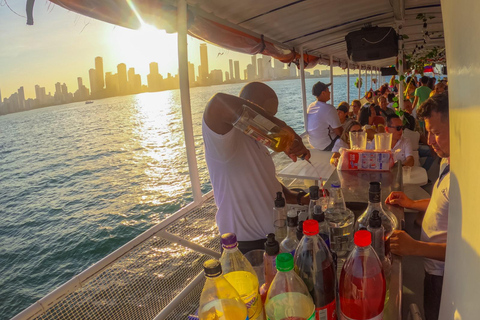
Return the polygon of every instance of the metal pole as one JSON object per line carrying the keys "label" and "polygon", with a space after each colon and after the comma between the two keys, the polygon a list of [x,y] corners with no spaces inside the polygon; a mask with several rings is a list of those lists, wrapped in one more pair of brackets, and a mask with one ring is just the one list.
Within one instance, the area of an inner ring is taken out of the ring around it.
{"label": "metal pole", "polygon": [[202,201],[202,195],[196,157],[195,148],[192,117],[191,113],[190,94],[189,89],[188,66],[187,35],[187,5],[186,0],[177,0],[177,18],[178,40],[179,79],[182,110],[182,115],[184,130],[188,164],[194,202],[198,203]]}
{"label": "metal pole", "polygon": [[332,83],[330,91],[331,91],[331,104],[334,105],[335,105],[334,100],[334,93],[333,76],[333,56],[330,56],[330,83]]}
{"label": "metal pole", "polygon": [[304,60],[304,54],[303,47],[301,47],[300,50],[300,56],[301,54],[300,63],[300,75],[302,94],[302,101],[304,116],[304,123],[305,133],[307,130],[307,108],[306,87],[305,79]]}
{"label": "metal pole", "polygon": [[347,102],[351,103],[350,102],[350,74],[349,61],[347,61]]}
{"label": "metal pole", "polygon": [[400,110],[404,110],[404,96],[403,98],[404,89],[403,80],[400,79],[400,77],[404,75],[404,71],[403,50],[403,39],[401,35],[399,38],[399,54],[398,52],[399,68],[398,73],[399,77],[399,86],[398,99],[398,103]]}

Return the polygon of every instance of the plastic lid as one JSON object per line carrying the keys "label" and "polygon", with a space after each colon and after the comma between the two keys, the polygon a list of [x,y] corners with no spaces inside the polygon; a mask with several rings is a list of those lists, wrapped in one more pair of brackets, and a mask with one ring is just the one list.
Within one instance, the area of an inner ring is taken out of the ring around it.
{"label": "plastic lid", "polygon": [[368,222],[369,227],[374,228],[380,228],[382,224],[382,221],[378,210],[374,210],[371,215]]}
{"label": "plastic lid", "polygon": [[340,182],[336,181],[335,181],[331,183],[331,187],[334,188],[340,188]]}
{"label": "plastic lid", "polygon": [[210,260],[205,261],[203,265],[206,278],[207,277],[216,277],[222,274],[222,269],[220,261],[214,259],[210,259]]}
{"label": "plastic lid", "polygon": [[298,223],[298,216],[296,216],[292,217],[287,215],[287,226],[290,227],[297,227]]}
{"label": "plastic lid", "polygon": [[279,252],[279,245],[278,241],[276,241],[274,233],[269,233],[267,236],[267,240],[265,243],[265,250],[266,254],[270,256],[274,256],[278,254]]}
{"label": "plastic lid", "polygon": [[276,194],[276,198],[274,202],[276,208],[277,207],[285,207],[285,198],[284,200],[282,192],[277,192]]}
{"label": "plastic lid", "polygon": [[294,217],[298,217],[298,213],[296,209],[294,208],[290,209],[287,213],[287,218],[289,217],[293,218]]}
{"label": "plastic lid", "polygon": [[365,247],[370,245],[371,243],[371,234],[369,231],[365,230],[360,230],[356,232],[354,236],[354,244],[360,247]]}
{"label": "plastic lid", "polygon": [[379,182],[370,182],[369,188],[369,192],[381,192],[381,183]]}
{"label": "plastic lid", "polygon": [[231,249],[237,247],[238,244],[237,241],[236,235],[233,233],[226,233],[222,235],[221,236],[221,243],[223,248],[227,249]]}
{"label": "plastic lid", "polygon": [[278,271],[285,272],[292,270],[294,266],[294,262],[293,257],[290,253],[280,253],[276,258],[276,266]]}
{"label": "plastic lid", "polygon": [[303,234],[308,235],[306,236],[311,236],[315,235],[319,233],[319,225],[317,221],[312,219],[308,219],[310,220],[306,220],[303,224]]}
{"label": "plastic lid", "polygon": [[310,186],[309,189],[310,199],[313,200],[318,200],[319,198],[319,186],[317,186],[313,185],[315,186]]}
{"label": "plastic lid", "polygon": [[[319,223],[321,223],[325,221],[325,214],[321,209],[322,209],[321,206],[315,206],[313,214],[313,219]],[[318,211],[317,208],[318,207],[320,208]]]}

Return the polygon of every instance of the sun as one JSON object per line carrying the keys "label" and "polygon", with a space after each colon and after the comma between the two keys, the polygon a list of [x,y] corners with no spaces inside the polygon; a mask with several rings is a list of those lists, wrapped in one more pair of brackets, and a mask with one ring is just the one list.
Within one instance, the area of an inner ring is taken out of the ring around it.
{"label": "sun", "polygon": [[165,76],[167,72],[176,74],[178,69],[177,48],[177,34],[167,34],[164,30],[160,30],[150,25],[144,24],[139,30],[133,30],[121,27],[116,27],[112,33],[111,46],[112,51],[110,55],[118,61],[126,64],[127,68],[134,67],[136,72],[146,76],[149,72],[149,64],[152,62],[157,62],[159,67],[159,72]]}

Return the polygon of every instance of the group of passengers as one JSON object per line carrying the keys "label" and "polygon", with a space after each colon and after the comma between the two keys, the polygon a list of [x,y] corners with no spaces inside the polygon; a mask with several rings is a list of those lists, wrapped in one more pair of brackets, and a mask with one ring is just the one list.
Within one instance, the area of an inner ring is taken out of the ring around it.
{"label": "group of passengers", "polygon": [[[392,149],[404,166],[412,166],[414,162],[411,144],[412,139],[425,143],[423,150],[419,148],[419,153],[431,157],[433,153],[446,160],[447,164],[434,185],[431,199],[412,200],[402,192],[391,192],[385,203],[425,212],[422,227],[421,241],[414,240],[403,231],[395,231],[390,240],[391,251],[395,254],[421,256],[425,258],[424,305],[427,320],[437,319],[442,289],[448,215],[449,181],[449,134],[448,97],[446,93],[446,83],[441,82],[435,85],[433,92],[428,86],[431,81],[426,77],[421,77],[419,86],[414,78],[406,79],[407,95],[400,94],[404,104],[404,111],[395,106],[398,101],[395,86],[383,85],[379,90],[369,92],[365,98],[367,102],[362,106],[360,100],[353,100],[351,104],[342,102],[337,108],[327,103],[330,99],[329,84],[318,82],[311,88],[316,100],[307,109],[307,130],[312,148],[329,151],[349,146],[348,133],[365,131],[370,141],[376,132],[392,132]],[[308,205],[310,199],[306,192],[291,190],[278,181],[273,161],[266,147],[233,126],[244,107],[249,107],[274,124],[294,134],[295,138],[285,154],[295,161],[299,158],[310,160],[310,151],[304,144],[301,137],[283,121],[275,117],[278,109],[278,98],[273,89],[263,83],[253,82],[245,85],[238,96],[220,93],[213,96],[208,103],[203,116],[202,127],[206,160],[217,206],[216,223],[221,234],[231,232],[237,235],[239,249],[244,253],[256,249],[263,249],[267,234],[274,232],[271,213],[273,197],[278,191],[282,192],[288,204]]]}

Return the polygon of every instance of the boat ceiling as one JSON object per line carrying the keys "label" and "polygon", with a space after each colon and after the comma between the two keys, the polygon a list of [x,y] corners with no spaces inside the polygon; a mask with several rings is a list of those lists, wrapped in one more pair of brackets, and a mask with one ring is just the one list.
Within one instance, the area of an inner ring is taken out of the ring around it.
{"label": "boat ceiling", "polygon": [[[328,64],[331,55],[334,60],[334,65],[345,67],[348,60],[345,37],[349,32],[356,31],[367,25],[396,28],[399,35],[406,35],[404,42],[404,53],[410,54],[421,46],[426,50],[435,47],[444,48],[444,37],[440,0],[277,0],[273,1],[251,0],[234,1],[230,0],[186,0],[189,8],[190,35],[228,49],[246,53],[257,53],[265,48],[257,44],[263,39],[276,47],[272,50],[267,49],[262,52],[286,63],[298,59],[301,46],[308,55],[321,58],[308,65],[310,67],[317,63]],[[132,28],[139,28],[138,14],[146,22],[168,30],[159,20],[170,20],[157,8],[176,8],[176,1],[172,0],[102,0],[49,0],[71,10],[97,19]],[[243,39],[233,38],[227,34],[222,38],[215,32],[215,28],[224,28],[217,33],[233,29],[257,41],[251,49],[245,49]],[[396,57],[360,63],[371,67],[385,67],[396,63]],[[424,22],[418,15],[423,15],[427,21],[428,38],[424,36]],[[359,64],[350,62],[351,68]]]}

